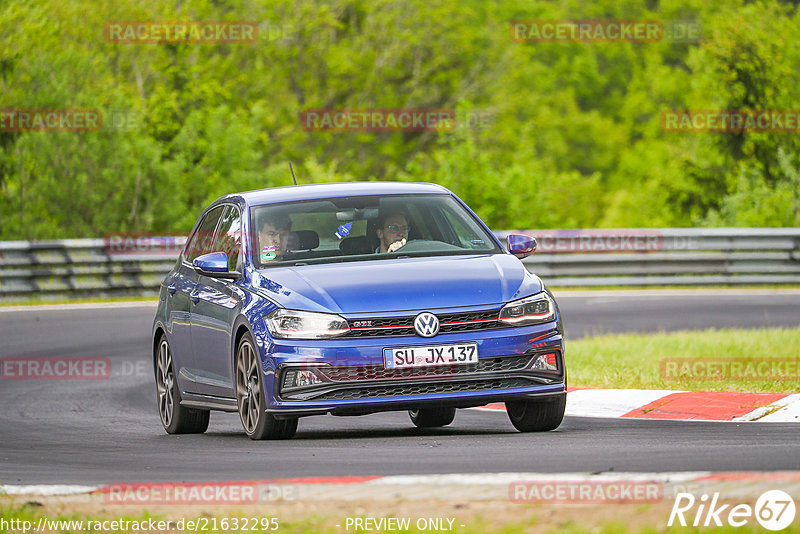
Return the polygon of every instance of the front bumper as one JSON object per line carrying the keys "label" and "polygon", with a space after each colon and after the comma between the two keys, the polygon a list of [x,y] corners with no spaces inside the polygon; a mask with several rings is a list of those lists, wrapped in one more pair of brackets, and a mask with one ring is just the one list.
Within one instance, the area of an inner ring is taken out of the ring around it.
{"label": "front bumper", "polygon": [[[534,397],[554,397],[566,394],[562,335],[554,322],[534,326],[441,335],[429,340],[414,336],[372,339],[336,340],[304,344],[273,341],[264,361],[265,381],[269,413],[279,418],[326,414],[343,415],[361,415],[374,412],[413,409],[430,406],[449,406],[463,408]],[[402,369],[385,369],[383,363],[383,348],[459,343],[473,342],[478,344],[479,362],[474,364]],[[286,373],[298,370],[312,370],[321,383],[287,388],[284,384]],[[540,355],[556,353],[557,370],[549,370],[536,365],[541,362]]]}

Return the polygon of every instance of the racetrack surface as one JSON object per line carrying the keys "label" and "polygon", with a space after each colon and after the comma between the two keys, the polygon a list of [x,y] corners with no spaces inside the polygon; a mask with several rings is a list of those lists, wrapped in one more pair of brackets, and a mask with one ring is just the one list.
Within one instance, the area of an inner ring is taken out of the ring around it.
{"label": "racetrack surface", "polygon": [[[295,439],[275,442],[252,442],[245,437],[236,414],[213,413],[206,435],[169,436],[164,433],[157,414],[149,351],[153,303],[0,311],[0,357],[27,356],[94,356],[110,358],[113,372],[109,379],[84,381],[0,380],[0,484],[98,484],[143,481],[190,481],[235,480],[317,476],[511,472],[693,471],[800,470],[800,449],[797,424],[760,423],[748,424],[604,419],[568,417],[557,431],[541,434],[517,434],[504,414],[461,409],[450,428],[423,431],[413,428],[406,413],[387,413],[351,418],[326,416],[301,419]],[[569,338],[604,332],[652,331],[732,326],[797,326],[800,322],[800,292],[724,292],[557,293]]]}

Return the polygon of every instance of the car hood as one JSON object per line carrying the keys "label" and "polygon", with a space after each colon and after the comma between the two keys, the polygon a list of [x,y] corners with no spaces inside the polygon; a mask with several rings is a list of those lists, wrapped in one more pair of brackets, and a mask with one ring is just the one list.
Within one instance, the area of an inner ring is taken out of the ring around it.
{"label": "car hood", "polygon": [[254,289],[284,307],[292,309],[350,314],[459,307],[499,304],[542,291],[542,282],[535,276],[530,274],[518,259],[508,254],[481,255],[391,259],[271,268],[255,272],[252,281]]}

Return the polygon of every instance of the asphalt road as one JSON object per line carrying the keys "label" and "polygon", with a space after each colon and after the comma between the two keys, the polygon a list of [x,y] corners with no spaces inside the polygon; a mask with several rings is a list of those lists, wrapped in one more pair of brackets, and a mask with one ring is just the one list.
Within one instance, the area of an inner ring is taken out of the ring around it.
{"label": "asphalt road", "polygon": [[[0,311],[0,357],[29,356],[105,356],[113,362],[110,379],[88,381],[0,380],[0,484],[62,483],[67,484],[94,484],[145,481],[198,481],[258,479],[311,476],[498,472],[597,472],[606,471],[781,470],[800,469],[800,449],[797,424],[745,424],[578,418],[568,416],[557,431],[536,435],[516,433],[504,414],[463,409],[449,428],[432,430],[414,429],[405,413],[387,413],[351,418],[326,416],[301,419],[295,439],[277,442],[252,442],[245,437],[236,414],[213,413],[207,434],[191,436],[167,436],[158,419],[148,354],[153,305],[143,304],[131,306]],[[732,326],[795,326],[800,324],[800,293],[694,293],[686,294],[557,294],[570,338],[603,332],[650,331]]]}

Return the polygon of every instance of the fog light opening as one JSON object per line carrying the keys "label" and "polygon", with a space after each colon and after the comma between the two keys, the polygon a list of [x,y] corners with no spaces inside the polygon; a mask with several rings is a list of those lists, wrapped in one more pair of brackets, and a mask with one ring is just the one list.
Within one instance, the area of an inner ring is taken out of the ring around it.
{"label": "fog light opening", "polygon": [[285,373],[284,378],[283,387],[286,388],[310,386],[322,383],[322,381],[313,370],[303,369],[297,370],[289,370]]}
{"label": "fog light opening", "polygon": [[538,354],[534,360],[531,368],[537,370],[558,371],[558,362],[557,353],[553,352],[550,353],[546,353]]}

